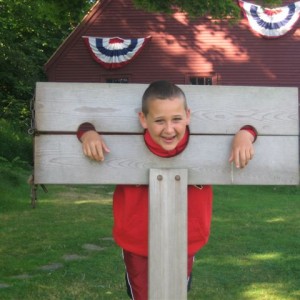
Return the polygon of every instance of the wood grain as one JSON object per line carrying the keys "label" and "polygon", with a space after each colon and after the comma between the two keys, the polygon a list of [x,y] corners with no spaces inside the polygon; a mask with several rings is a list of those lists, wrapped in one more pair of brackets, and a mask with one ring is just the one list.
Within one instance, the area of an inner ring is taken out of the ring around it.
{"label": "wood grain", "polygon": [[104,136],[105,141],[111,151],[103,163],[91,161],[83,155],[80,143],[75,135],[41,135],[35,137],[35,172],[34,177],[36,183],[57,184],[149,184],[149,168],[167,168],[176,169],[187,168],[189,172],[188,184],[238,184],[261,185],[279,184],[288,185],[299,184],[299,161],[298,138],[294,136],[260,136],[255,144],[256,153],[254,158],[245,169],[237,169],[228,162],[230,151],[232,136],[191,136],[187,148],[178,156],[171,158],[161,158],[151,153],[145,145],[142,135],[108,135]]}
{"label": "wood grain", "polygon": [[[184,91],[192,113],[191,126],[191,132],[197,134],[235,134],[240,127],[247,124],[253,125],[258,131],[260,135],[299,135],[298,112],[298,89],[282,87],[278,88],[271,87],[205,86],[182,85],[181,87]],[[143,84],[129,84],[79,83],[37,83],[35,108],[36,114],[36,127],[38,131],[47,132],[59,131],[70,132],[75,132],[80,124],[84,122],[92,122],[100,132],[143,132],[136,115],[140,111],[142,95],[147,86]]]}
{"label": "wood grain", "polygon": [[187,169],[169,169],[165,170],[159,169],[150,169],[150,191],[149,212],[150,216],[149,221],[149,300],[164,299],[187,299],[187,201],[187,178],[188,174]]}

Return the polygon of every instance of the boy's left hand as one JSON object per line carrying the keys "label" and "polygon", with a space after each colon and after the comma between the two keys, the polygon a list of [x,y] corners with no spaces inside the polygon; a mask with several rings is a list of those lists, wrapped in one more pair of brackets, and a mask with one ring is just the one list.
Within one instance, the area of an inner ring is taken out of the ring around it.
{"label": "boy's left hand", "polygon": [[254,137],[251,133],[246,130],[240,130],[235,136],[232,143],[231,156],[230,154],[229,162],[234,162],[236,168],[244,168],[253,157],[254,155],[254,149],[253,145]]}

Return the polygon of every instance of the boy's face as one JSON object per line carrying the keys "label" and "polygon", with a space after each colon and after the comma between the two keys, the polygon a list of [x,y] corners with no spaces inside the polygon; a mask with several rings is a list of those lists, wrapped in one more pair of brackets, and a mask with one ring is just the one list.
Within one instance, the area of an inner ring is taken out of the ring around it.
{"label": "boy's face", "polygon": [[162,99],[157,99],[149,101],[148,106],[148,114],[146,115],[142,112],[139,113],[139,119],[141,124],[143,128],[148,130],[150,135],[154,141],[158,144],[164,149],[168,151],[175,149],[177,145],[184,135],[186,130],[186,126],[190,123],[190,111],[188,108],[186,111],[184,104],[184,99],[175,97],[177,98],[168,99],[160,100]]}

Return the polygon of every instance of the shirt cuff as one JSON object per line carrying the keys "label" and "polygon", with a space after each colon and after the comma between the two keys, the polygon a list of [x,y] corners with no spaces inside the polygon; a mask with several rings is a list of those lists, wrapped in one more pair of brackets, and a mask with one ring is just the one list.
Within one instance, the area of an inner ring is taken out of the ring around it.
{"label": "shirt cuff", "polygon": [[93,124],[86,122],[87,123],[83,123],[78,127],[77,132],[76,134],[78,139],[81,140],[81,138],[85,132],[93,130],[95,131],[96,130]]}
{"label": "shirt cuff", "polygon": [[246,130],[253,135],[254,138],[253,143],[256,141],[258,133],[257,131],[253,126],[249,125],[247,125],[243,126],[240,130]]}

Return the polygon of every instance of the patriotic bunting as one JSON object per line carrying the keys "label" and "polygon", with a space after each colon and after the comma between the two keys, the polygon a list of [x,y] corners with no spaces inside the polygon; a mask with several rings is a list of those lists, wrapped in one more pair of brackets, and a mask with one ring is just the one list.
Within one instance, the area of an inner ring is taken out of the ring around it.
{"label": "patriotic bunting", "polygon": [[298,20],[300,16],[300,1],[290,4],[286,6],[272,9],[264,8],[260,6],[240,0],[239,4],[242,9],[245,16],[248,20],[250,27],[256,32],[262,36],[268,38],[278,38],[284,35],[290,31],[294,26]]}
{"label": "patriotic bunting", "polygon": [[145,38],[141,38],[123,39],[119,37],[106,38],[104,37],[88,37],[84,36],[83,38],[85,42],[95,61],[102,65],[105,69],[117,69],[122,67],[127,64],[137,56],[141,51],[147,43],[147,42],[151,40],[151,35]]}

